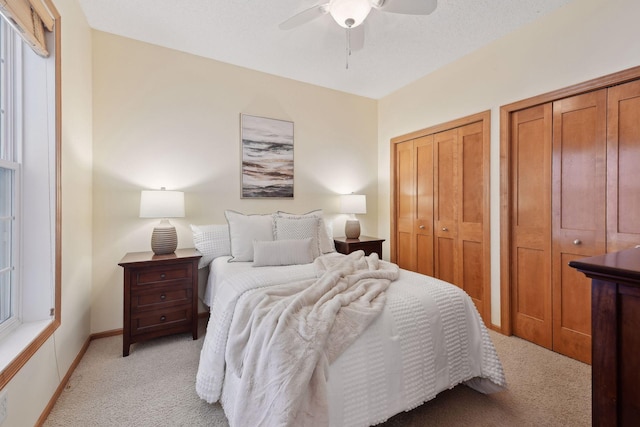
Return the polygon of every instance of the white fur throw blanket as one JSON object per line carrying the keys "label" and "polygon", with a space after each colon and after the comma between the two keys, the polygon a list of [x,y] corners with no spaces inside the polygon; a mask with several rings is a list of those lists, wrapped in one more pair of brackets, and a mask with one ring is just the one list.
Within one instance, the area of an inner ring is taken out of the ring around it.
{"label": "white fur throw blanket", "polygon": [[[329,425],[326,387],[329,364],[339,356],[364,330],[382,310],[385,300],[384,292],[392,281],[397,279],[399,272],[397,265],[379,262],[376,254],[366,258],[361,250],[344,257],[319,256],[314,263],[317,279],[294,280],[289,283],[251,289],[244,292],[237,299],[228,334],[225,358],[229,369],[240,379],[239,398],[232,401],[233,407],[224,406],[231,426],[325,426]],[[203,380],[199,370],[198,381]]]}

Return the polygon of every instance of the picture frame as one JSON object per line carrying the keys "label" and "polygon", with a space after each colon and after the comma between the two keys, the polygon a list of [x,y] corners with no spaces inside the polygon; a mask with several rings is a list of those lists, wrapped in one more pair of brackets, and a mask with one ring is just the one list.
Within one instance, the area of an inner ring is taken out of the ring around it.
{"label": "picture frame", "polygon": [[241,136],[241,198],[294,198],[294,124],[290,121],[262,117],[245,114],[240,114]]}

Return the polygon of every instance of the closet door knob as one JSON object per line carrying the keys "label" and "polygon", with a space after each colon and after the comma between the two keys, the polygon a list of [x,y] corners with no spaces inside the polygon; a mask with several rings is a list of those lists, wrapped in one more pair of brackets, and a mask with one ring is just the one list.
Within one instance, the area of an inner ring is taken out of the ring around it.
{"label": "closet door knob", "polygon": [[420,225],[419,228],[420,229],[425,229],[425,226],[424,225]]}
{"label": "closet door knob", "polygon": [[448,228],[447,227],[442,227],[442,231],[446,231],[444,232],[448,231]]}
{"label": "closet door knob", "polygon": [[577,239],[576,238],[573,242],[574,245],[580,245],[582,243],[581,240]]}

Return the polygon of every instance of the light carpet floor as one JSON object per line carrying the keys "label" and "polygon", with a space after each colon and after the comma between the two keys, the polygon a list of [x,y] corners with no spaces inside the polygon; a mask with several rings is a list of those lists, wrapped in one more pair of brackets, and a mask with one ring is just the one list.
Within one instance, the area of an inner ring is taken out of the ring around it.
{"label": "light carpet floor", "polygon": [[[228,427],[228,423],[219,404],[208,404],[199,398],[195,391],[195,376],[204,335],[205,321],[202,319],[198,341],[192,340],[190,334],[175,335],[133,345],[129,357],[122,358],[122,336],[93,340],[45,423],[46,427],[63,426],[67,427],[84,426],[104,427],[145,426],[153,427],[196,426]],[[381,426],[388,427],[461,426],[591,426],[591,367],[515,337],[507,337],[492,331],[490,333],[504,367],[508,385],[508,390],[492,395],[483,395],[465,386],[459,386],[440,394],[436,398],[409,412],[396,415]]]}

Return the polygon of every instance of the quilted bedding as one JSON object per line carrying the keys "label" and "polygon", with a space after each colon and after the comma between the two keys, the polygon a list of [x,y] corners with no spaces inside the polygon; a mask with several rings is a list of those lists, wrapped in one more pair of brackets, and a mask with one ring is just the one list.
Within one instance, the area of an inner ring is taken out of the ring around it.
{"label": "quilted bedding", "polygon": [[[433,278],[400,269],[400,277],[391,283],[386,292],[386,303],[381,313],[366,329],[329,367],[327,393],[329,412],[329,424],[333,426],[366,426],[380,423],[397,413],[411,409],[436,396],[440,392],[463,382],[484,394],[499,391],[506,385],[503,370],[485,326],[469,297],[457,287]],[[228,336],[236,305],[243,294],[261,288],[314,278],[315,273],[312,265],[286,267],[252,268],[250,263],[246,266],[223,264],[226,260],[218,258],[211,266],[212,288],[211,315],[202,351],[196,383],[197,394],[208,402],[221,401],[226,413],[242,396],[242,380],[225,360]]]}

